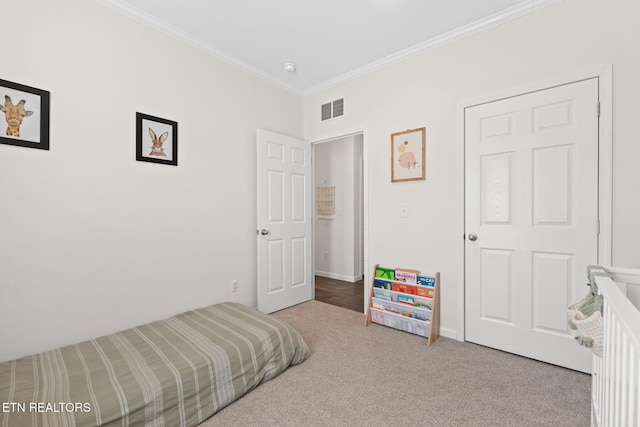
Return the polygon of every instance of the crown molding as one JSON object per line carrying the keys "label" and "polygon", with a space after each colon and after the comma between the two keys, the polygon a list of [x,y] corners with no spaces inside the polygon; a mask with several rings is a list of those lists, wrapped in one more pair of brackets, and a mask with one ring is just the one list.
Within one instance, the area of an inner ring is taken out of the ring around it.
{"label": "crown molding", "polygon": [[527,0],[495,14],[469,24],[396,53],[316,85],[306,88],[303,92],[304,96],[312,95],[387,67],[426,52],[475,34],[537,11],[546,7],[559,3],[564,0]]}
{"label": "crown molding", "polygon": [[564,0],[533,0],[533,7],[534,11],[537,11],[546,7],[559,3]]}
{"label": "crown molding", "polygon": [[121,0],[93,0],[98,3],[120,14],[128,17],[144,25],[235,67],[296,95],[312,95],[403,61],[415,56],[510,21],[558,3],[564,0],[526,0],[512,7],[490,16],[393,54],[381,59],[300,91],[276,79],[222,50],[216,48],[196,37],[191,36],[178,28],[167,23]]}
{"label": "crown molding", "polygon": [[264,80],[296,95],[303,95],[303,92],[272,78],[267,74],[222,50],[216,48],[196,37],[191,36],[178,28],[167,23],[121,0],[93,0],[98,3],[120,14],[130,18],[169,37],[179,41],[226,63]]}

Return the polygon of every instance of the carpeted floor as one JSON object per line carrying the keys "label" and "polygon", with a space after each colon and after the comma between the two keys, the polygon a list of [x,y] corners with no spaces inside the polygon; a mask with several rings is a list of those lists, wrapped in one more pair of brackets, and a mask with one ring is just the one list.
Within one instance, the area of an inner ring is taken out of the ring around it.
{"label": "carpeted floor", "polygon": [[273,314],[299,329],[310,348],[310,354],[302,364],[291,368],[273,380],[260,386],[203,423],[201,427],[226,426],[531,426],[590,426],[590,376],[562,368],[469,343],[464,343],[441,337],[429,348],[426,339],[379,325],[364,326],[364,315],[317,301],[311,301]]}

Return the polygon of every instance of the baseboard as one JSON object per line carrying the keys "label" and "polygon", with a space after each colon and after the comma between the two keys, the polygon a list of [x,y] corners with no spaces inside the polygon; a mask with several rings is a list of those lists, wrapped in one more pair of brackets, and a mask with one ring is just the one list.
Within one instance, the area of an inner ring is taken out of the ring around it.
{"label": "baseboard", "polygon": [[356,276],[349,276],[332,273],[331,272],[315,271],[315,275],[327,278],[344,281],[354,283],[362,279],[364,275]]}
{"label": "baseboard", "polygon": [[455,330],[440,327],[440,336],[457,340],[457,331]]}

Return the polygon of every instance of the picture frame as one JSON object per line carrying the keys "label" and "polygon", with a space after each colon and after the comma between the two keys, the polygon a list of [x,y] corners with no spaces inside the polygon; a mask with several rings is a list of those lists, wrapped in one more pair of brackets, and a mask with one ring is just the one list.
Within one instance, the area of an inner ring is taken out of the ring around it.
{"label": "picture frame", "polygon": [[10,145],[45,150],[49,150],[50,126],[50,92],[48,91],[0,79],[0,143]]}
{"label": "picture frame", "polygon": [[426,180],[425,167],[425,156],[426,128],[422,127],[391,134],[391,182],[422,180]]}
{"label": "picture frame", "polygon": [[136,114],[136,160],[140,161],[170,165],[177,166],[178,162],[178,143],[177,132],[178,126],[177,122],[138,112]]}

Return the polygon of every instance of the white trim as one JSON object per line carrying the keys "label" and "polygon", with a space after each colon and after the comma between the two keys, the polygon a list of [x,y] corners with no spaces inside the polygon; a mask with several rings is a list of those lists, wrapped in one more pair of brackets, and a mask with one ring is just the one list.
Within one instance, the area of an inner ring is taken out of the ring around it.
{"label": "white trim", "polygon": [[533,0],[533,7],[534,11],[537,11],[546,7],[554,5],[564,0]]}
{"label": "white trim", "polygon": [[338,85],[400,62],[417,55],[443,46],[449,43],[453,42],[537,11],[546,7],[559,3],[564,0],[526,0],[502,11],[395,53],[386,57],[310,87],[303,90],[299,90],[279,80],[273,78],[266,73],[222,50],[170,24],[122,0],[94,0],[98,3],[120,14],[130,18],[146,26],[240,69],[296,95],[312,95]]}
{"label": "white trim", "polygon": [[459,341],[465,341],[465,289],[464,285],[465,277],[465,223],[465,184],[466,180],[465,173],[465,151],[464,153],[465,127],[464,112],[468,105],[465,101],[457,107],[457,124],[458,130],[457,135],[456,154],[457,196],[458,208],[456,209],[457,215],[457,228],[456,239],[458,239],[457,251],[459,261],[457,275],[457,304],[458,308],[456,314],[457,331],[456,338]]}
{"label": "white trim", "polygon": [[465,341],[465,285],[464,281],[465,265],[464,239],[465,227],[465,208],[464,204],[465,196],[465,177],[464,144],[465,128],[464,115],[465,109],[477,105],[571,83],[592,78],[598,78],[599,84],[600,117],[599,124],[599,192],[598,205],[600,224],[600,231],[598,253],[598,265],[612,265],[612,222],[613,162],[612,158],[613,136],[612,120],[613,114],[612,96],[613,92],[613,66],[609,64],[588,71],[576,73],[510,90],[463,101],[457,107],[457,151],[458,235],[459,241],[457,250],[460,261],[457,274],[458,284],[457,288],[458,304],[456,316],[457,322],[457,340]]}
{"label": "white trim", "polygon": [[457,338],[456,334],[456,330],[440,327],[439,332],[440,336],[452,339],[456,339]]}
{"label": "white trim", "polygon": [[520,3],[489,16],[413,46],[328,80],[307,88],[303,90],[303,95],[312,95],[387,67],[415,56],[441,47],[445,45],[513,20],[558,3],[564,0],[526,0]]}
{"label": "white trim", "polygon": [[356,276],[350,276],[337,274],[329,272],[317,271],[315,271],[314,275],[327,278],[337,280],[353,283],[354,283],[364,278],[362,275]]}
{"label": "white trim", "polygon": [[311,142],[312,145],[315,145],[334,141],[359,135],[363,135],[363,131],[355,131],[353,132],[344,134],[339,136],[329,137]]}
{"label": "white trim", "polygon": [[[369,187],[369,173],[368,160],[369,154],[368,137],[368,133],[365,126],[357,126],[356,130],[346,131],[342,133],[336,132],[325,136],[319,137],[311,142],[312,146],[318,144],[357,135],[362,135],[363,175],[363,203],[362,207],[363,219],[363,235],[364,269],[363,273],[364,285],[364,309],[363,313],[366,313],[368,300],[369,286],[371,282],[371,269],[374,267],[369,265]],[[314,234],[315,232],[315,224],[314,226]],[[315,254],[313,258],[315,261]]]}
{"label": "white trim", "polygon": [[363,221],[363,246],[364,258],[363,267],[364,289],[364,305],[363,314],[367,312],[367,308],[369,288],[368,283],[372,283],[371,270],[369,251],[369,148],[368,133],[365,127],[362,125],[363,147],[363,185],[363,201],[362,205]]}
{"label": "white trim", "polygon": [[302,95],[302,92],[282,82],[271,77],[266,73],[222,50],[217,48],[206,42],[198,38],[193,36],[174,26],[163,21],[156,17],[141,10],[122,0],[94,0],[98,3],[118,13],[134,20],[167,36],[205,53],[213,57],[253,75],[296,95]]}
{"label": "white trim", "polygon": [[600,226],[599,247],[599,265],[613,265],[612,253],[613,205],[613,68],[610,64],[599,73],[599,94],[600,110],[599,133],[599,213]]}

